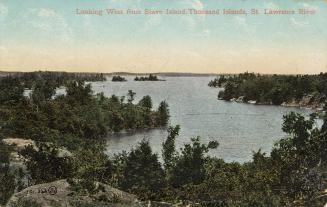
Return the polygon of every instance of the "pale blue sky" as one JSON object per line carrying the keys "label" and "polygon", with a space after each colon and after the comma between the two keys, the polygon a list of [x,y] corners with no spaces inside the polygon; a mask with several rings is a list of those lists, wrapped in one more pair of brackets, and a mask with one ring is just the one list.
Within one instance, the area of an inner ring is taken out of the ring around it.
{"label": "pale blue sky", "polygon": [[[117,71],[163,71],[224,72],[235,69],[234,73],[246,70],[259,71],[267,56],[274,65],[268,69],[274,72],[312,72],[326,70],[327,46],[327,1],[265,0],[153,0],[43,0],[0,0],[0,70],[25,70],[42,69],[87,70],[87,69],[106,72]],[[300,8],[317,10],[315,15],[276,15],[272,16],[264,15],[235,15],[231,16],[223,15],[115,15],[108,16],[84,15],[76,15],[76,9],[100,9],[105,10],[106,8],[127,9],[138,9],[143,10],[148,8],[159,9],[186,9],[190,8],[201,9],[243,9],[248,10],[255,8],[261,11],[266,8],[277,9],[289,9],[296,10]],[[303,58],[311,63],[304,63],[298,60]],[[275,57],[275,53],[286,53]],[[236,64],[240,58],[240,65]],[[281,65],[277,63],[280,59]]]}

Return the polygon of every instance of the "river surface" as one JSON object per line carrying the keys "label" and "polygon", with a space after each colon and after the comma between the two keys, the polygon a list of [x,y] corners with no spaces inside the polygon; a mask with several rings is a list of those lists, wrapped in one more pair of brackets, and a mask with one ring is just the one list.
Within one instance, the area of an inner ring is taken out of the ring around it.
{"label": "river surface", "polygon": [[[181,128],[180,134],[176,141],[177,149],[179,149],[186,143],[190,142],[190,138],[200,136],[203,143],[212,140],[216,140],[220,143],[218,148],[210,151],[209,155],[221,158],[228,162],[236,161],[239,162],[251,161],[253,151],[261,150],[265,152],[270,152],[275,142],[286,135],[281,131],[282,123],[282,116],[292,111],[307,115],[313,112],[313,110],[289,107],[255,105],[222,101],[216,99],[219,89],[207,87],[207,83],[215,77],[160,77],[166,81],[145,82],[133,81],[134,76],[127,76],[127,82],[111,82],[110,76],[106,82],[95,82],[91,83],[95,93],[102,92],[107,96],[115,95],[126,96],[128,90],[133,90],[136,94],[135,103],[145,95],[151,95],[155,109],[162,100],[166,100],[169,105],[170,113],[170,125],[175,125],[179,124]],[[108,135],[108,143],[107,152],[110,156],[123,150],[127,151],[136,146],[143,139],[148,139],[152,149],[160,155],[161,153],[161,145],[167,135],[166,128],[159,129],[145,130],[132,133],[125,132],[121,133]]]}

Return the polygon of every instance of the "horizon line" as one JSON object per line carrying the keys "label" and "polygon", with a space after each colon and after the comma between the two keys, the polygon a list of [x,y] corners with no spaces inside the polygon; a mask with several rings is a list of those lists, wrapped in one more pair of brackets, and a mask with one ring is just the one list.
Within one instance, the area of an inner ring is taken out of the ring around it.
{"label": "horizon line", "polygon": [[191,75],[204,76],[225,75],[235,75],[245,73],[251,73],[263,75],[318,75],[322,73],[327,73],[327,71],[323,71],[316,73],[263,73],[257,72],[247,71],[236,73],[230,72],[232,73],[209,73],[189,72],[169,72],[165,71],[161,72],[127,72],[123,71],[109,72],[100,72],[96,71],[94,72],[90,71],[84,72],[86,71],[75,71],[55,70],[44,70],[24,71],[16,70],[18,71],[12,71],[0,70],[0,73],[27,73],[44,72],[63,73],[90,74],[94,74],[117,75],[121,74],[130,75],[146,75],[150,74],[173,75]]}

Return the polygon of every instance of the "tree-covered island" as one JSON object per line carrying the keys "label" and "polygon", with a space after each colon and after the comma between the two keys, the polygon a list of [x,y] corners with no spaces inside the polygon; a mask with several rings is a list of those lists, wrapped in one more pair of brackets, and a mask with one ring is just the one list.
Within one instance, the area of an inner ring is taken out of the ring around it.
{"label": "tree-covered island", "polygon": [[127,81],[126,78],[119,75],[116,75],[112,77],[112,82],[123,82]]}
{"label": "tree-covered island", "polygon": [[218,93],[218,98],[224,100],[229,101],[248,102],[248,103],[281,105],[288,106],[299,106],[310,107],[322,110],[327,99],[327,73],[321,73],[317,75],[265,75],[250,73],[244,73],[237,75],[223,75],[209,82],[209,87],[220,87],[224,89]]}
{"label": "tree-covered island", "polygon": [[163,80],[158,78],[156,75],[151,74],[148,76],[143,76],[139,77],[137,76],[133,79],[136,81],[165,81]]}

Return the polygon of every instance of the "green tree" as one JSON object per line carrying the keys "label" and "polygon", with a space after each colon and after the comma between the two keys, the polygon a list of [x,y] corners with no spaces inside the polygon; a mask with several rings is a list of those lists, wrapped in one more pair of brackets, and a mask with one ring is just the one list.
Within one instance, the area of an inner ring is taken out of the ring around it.
{"label": "green tree", "polygon": [[92,97],[92,93],[91,86],[90,84],[85,85],[85,83],[86,82],[78,80],[80,81],[73,81],[68,83],[67,86],[66,92],[67,94],[66,96],[70,99],[72,103],[79,104],[85,104],[89,103]]}
{"label": "green tree", "polygon": [[9,159],[11,151],[10,147],[3,144],[2,140],[0,140],[0,203],[1,205],[5,205],[7,201],[11,196],[14,192],[16,185],[15,181],[15,177],[12,173],[9,168]]}
{"label": "green tree", "polygon": [[148,95],[146,96],[145,96],[139,101],[139,105],[149,110],[153,109],[152,108],[152,100],[150,96]]}
{"label": "green tree", "polygon": [[56,88],[51,81],[48,81],[48,82],[43,79],[41,79],[37,81],[36,82],[34,85],[32,95],[32,99],[37,103],[40,101],[48,100],[52,98],[53,94],[54,96],[56,92]]}
{"label": "green tree", "polygon": [[178,156],[175,147],[175,140],[178,135],[179,135],[180,127],[181,126],[177,125],[174,127],[169,127],[167,131],[168,131],[168,135],[166,140],[165,141],[162,145],[163,149],[162,150],[162,155],[164,163],[164,168],[165,166],[166,171],[169,171],[175,166],[177,157]]}
{"label": "green tree", "polygon": [[24,99],[23,92],[24,92],[24,88],[19,79],[20,78],[8,76],[6,77],[0,78],[0,104],[8,104],[6,105],[16,104]]}
{"label": "green tree", "polygon": [[218,142],[212,141],[207,144],[201,144],[199,137],[191,139],[192,144],[185,144],[182,150],[182,154],[179,156],[175,166],[172,171],[172,176],[171,181],[172,185],[176,187],[180,187],[186,184],[195,184],[193,185],[200,184],[204,180],[205,176],[205,165],[206,159],[205,155],[210,149],[214,149],[218,147]]}
{"label": "green tree", "polygon": [[169,109],[168,104],[164,101],[162,101],[159,105],[158,110],[158,114],[157,123],[162,126],[163,126],[167,125],[169,118]]}
{"label": "green tree", "polygon": [[74,166],[72,162],[72,158],[68,156],[64,155],[60,155],[59,147],[58,148],[52,144],[48,144],[39,142],[41,143],[37,143],[37,150],[31,145],[27,146],[20,154],[26,159],[25,162],[27,168],[30,173],[33,180],[37,183],[49,182],[61,179],[73,177],[74,171]]}
{"label": "green tree", "polygon": [[164,172],[159,161],[158,160],[158,156],[152,152],[151,148],[148,141],[143,140],[138,146],[137,148],[132,150],[129,154],[126,161],[126,165],[123,174],[124,179],[121,185],[122,189],[137,195],[142,199],[149,199],[160,198],[160,194],[165,185]]}
{"label": "green tree", "polygon": [[132,103],[134,101],[136,93],[131,90],[128,90],[128,95],[127,93],[128,97],[128,103]]}
{"label": "green tree", "polygon": [[311,200],[318,196],[319,192],[322,190],[322,186],[327,187],[326,179],[321,175],[326,167],[326,155],[327,139],[325,134],[314,126],[316,115],[311,115],[309,119],[307,119],[299,114],[293,113],[293,112],[284,117],[283,131],[287,133],[288,137],[281,139],[273,150],[271,154],[274,161],[279,163],[280,167],[281,187],[287,189],[286,194],[292,200],[296,200],[302,203],[311,202]]}

